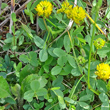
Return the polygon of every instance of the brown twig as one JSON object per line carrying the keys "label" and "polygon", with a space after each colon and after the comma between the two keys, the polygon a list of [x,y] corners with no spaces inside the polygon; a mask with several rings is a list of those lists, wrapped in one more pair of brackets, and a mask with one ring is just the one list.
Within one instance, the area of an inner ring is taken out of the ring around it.
{"label": "brown twig", "polygon": [[[32,0],[27,0],[20,8],[15,11],[15,14],[19,14],[21,10],[25,9],[26,5]],[[8,18],[4,20],[4,21],[0,23],[0,27],[4,26],[9,20],[10,18],[9,16]]]}

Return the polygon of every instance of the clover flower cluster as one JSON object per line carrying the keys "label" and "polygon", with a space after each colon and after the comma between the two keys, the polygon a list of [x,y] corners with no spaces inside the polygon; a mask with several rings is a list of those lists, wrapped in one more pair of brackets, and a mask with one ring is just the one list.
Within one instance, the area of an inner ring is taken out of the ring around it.
{"label": "clover flower cluster", "polygon": [[82,21],[86,16],[85,10],[82,9],[84,8],[77,6],[73,8],[74,7],[67,2],[65,0],[62,4],[62,8],[58,10],[57,9],[57,13],[64,12],[67,16],[68,18],[73,20],[76,24],[79,24],[81,20]]}
{"label": "clover flower cluster", "polygon": [[80,64],[84,64],[86,61],[84,57],[82,56],[78,56],[78,63]]}
{"label": "clover flower cluster", "polygon": [[[73,6],[69,4],[69,2],[64,1],[62,4],[62,8],[57,10],[57,14],[58,13],[64,12],[67,16],[68,18],[74,20],[75,23],[79,24],[81,20],[82,21],[86,16],[85,9],[84,11],[82,7],[79,7],[77,6],[73,8]],[[36,7],[35,9],[38,13],[39,16],[43,16],[48,17],[52,12],[53,8],[52,4],[48,1],[41,1]]]}
{"label": "clover flower cluster", "polygon": [[110,68],[109,64],[106,64],[102,63],[98,65],[97,66],[97,71],[95,73],[98,77],[100,79],[106,80],[110,78]]}
{"label": "clover flower cluster", "polygon": [[94,46],[97,48],[95,49],[100,49],[105,45],[105,41],[101,38],[96,39],[94,42]]}
{"label": "clover flower cluster", "polygon": [[42,1],[36,6],[35,10],[38,12],[38,16],[43,16],[48,17],[52,12],[53,8],[52,4],[48,1]]}

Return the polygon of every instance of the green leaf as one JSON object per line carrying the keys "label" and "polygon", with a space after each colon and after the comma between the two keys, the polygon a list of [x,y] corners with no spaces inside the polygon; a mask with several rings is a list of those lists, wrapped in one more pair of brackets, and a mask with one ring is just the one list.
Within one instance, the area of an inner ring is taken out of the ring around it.
{"label": "green leaf", "polygon": [[22,62],[19,62],[16,68],[17,71],[20,71],[22,67]]}
{"label": "green leaf", "polygon": [[65,35],[64,38],[64,47],[67,52],[68,53],[69,53],[71,48],[69,36],[67,35]]}
{"label": "green leaf", "polygon": [[5,110],[5,106],[0,106],[0,110]]}
{"label": "green leaf", "polygon": [[99,9],[102,5],[102,0],[99,0],[97,4],[98,6]]}
{"label": "green leaf", "polygon": [[92,95],[88,94],[89,95],[85,95],[80,98],[79,101],[83,101],[81,102],[91,100]]}
{"label": "green leaf", "polygon": [[35,75],[36,71],[36,68],[28,64],[28,65],[25,66],[20,73],[20,80],[19,78],[20,84],[24,78],[29,75],[34,73]]}
{"label": "green leaf", "polygon": [[27,9],[30,10],[32,3],[33,2],[29,2],[27,5]]}
{"label": "green leaf", "polygon": [[13,22],[16,22],[17,21],[16,16],[16,14],[14,13],[12,13],[11,16]]}
{"label": "green leaf", "polygon": [[33,24],[34,23],[33,18],[33,14],[30,10],[29,16],[30,16],[31,23]]}
{"label": "green leaf", "polygon": [[60,66],[56,66],[52,68],[51,73],[52,75],[56,75],[60,73],[62,69]]}
{"label": "green leaf", "polygon": [[37,58],[37,54],[35,52],[31,51],[30,53],[29,51],[29,62],[31,65],[36,67],[38,64]]}
{"label": "green leaf", "polygon": [[36,93],[37,95],[38,96],[45,96],[47,94],[47,90],[44,88],[39,89]]}
{"label": "green leaf", "polygon": [[107,56],[107,53],[110,52],[110,48],[108,47],[102,47],[102,49],[98,49],[97,54],[101,57],[103,58]]}
{"label": "green leaf", "polygon": [[59,96],[58,95],[59,104],[62,109],[66,108],[66,104],[64,102],[63,97]]}
{"label": "green leaf", "polygon": [[67,59],[70,65],[74,68],[78,67],[77,66],[76,63],[74,59],[70,54],[69,56],[68,54]]}
{"label": "green leaf", "polygon": [[47,83],[47,79],[46,81],[45,77],[39,77],[38,80],[40,84],[40,88],[43,88]]}
{"label": "green leaf", "polygon": [[[106,13],[105,13],[107,18],[110,19],[110,6],[106,9]],[[110,1],[109,0],[109,2],[110,2]]]}
{"label": "green leaf", "polygon": [[34,108],[35,106],[36,110],[43,107],[44,106],[44,102],[39,103],[41,104],[37,103],[34,103]]}
{"label": "green leaf", "polygon": [[42,49],[44,50],[41,50],[39,54],[39,58],[41,62],[45,62],[48,58],[48,54],[46,49]]}
{"label": "green leaf", "polygon": [[60,88],[60,87],[54,87],[50,89],[54,91],[55,90],[61,89]]}
{"label": "green leaf", "polygon": [[[46,84],[47,82],[47,81],[44,77],[40,76],[39,76],[36,74],[33,74],[29,75],[25,78],[24,79],[22,82],[21,87],[21,89],[23,93],[33,88],[34,90],[34,86],[32,82],[32,85],[31,82],[36,81],[40,82],[39,83],[39,89],[43,88]],[[35,86],[36,86],[36,85],[35,84]],[[35,89],[36,89],[36,88],[35,87]]]}
{"label": "green leaf", "polygon": [[53,57],[57,57],[53,52],[54,48],[53,47],[49,47],[51,48],[48,48],[48,53]]}
{"label": "green leaf", "polygon": [[11,43],[12,42],[12,38],[8,38],[3,41],[6,43]]}
{"label": "green leaf", "polygon": [[60,90],[53,90],[53,92],[57,95],[59,102],[60,107],[61,107],[63,110],[66,106],[63,99],[64,99],[63,96],[63,92]]}
{"label": "green leaf", "polygon": [[72,34],[72,35],[76,35],[80,33],[81,33],[82,29],[83,31],[84,26],[81,26],[77,28]]}
{"label": "green leaf", "polygon": [[28,61],[29,59],[27,55],[21,54],[23,55],[20,55],[19,59],[25,63],[26,63],[30,62]]}
{"label": "green leaf", "polygon": [[7,3],[2,3],[1,5],[1,9],[4,9],[7,5],[8,7]]}
{"label": "green leaf", "polygon": [[11,87],[12,94],[19,98],[20,96],[21,88],[19,84],[15,84],[15,86]]}
{"label": "green leaf", "polygon": [[10,49],[11,45],[12,44],[7,44],[3,45],[3,50],[6,51],[9,49]]}
{"label": "green leaf", "polygon": [[21,84],[21,89],[23,93],[31,89],[30,85],[32,81],[39,79],[39,76],[35,74],[30,74],[32,75],[29,75],[25,78],[23,80]]}
{"label": "green leaf", "polygon": [[81,71],[80,73],[79,68],[75,68],[71,70],[71,74],[74,76],[80,76],[81,75]]}
{"label": "green leaf", "polygon": [[85,109],[89,110],[89,105],[87,103],[83,102],[78,102],[80,106],[84,108]]}
{"label": "green leaf", "polygon": [[[5,97],[5,102],[9,103],[10,104],[16,104],[15,98],[14,100],[12,97],[7,97],[6,99]],[[0,108],[0,110],[1,110],[1,109]]]}
{"label": "green leaf", "polygon": [[33,100],[34,92],[35,91],[30,90],[24,93],[24,99],[25,99],[29,102],[31,102]]}
{"label": "green leaf", "polygon": [[68,102],[72,104],[76,104],[76,100],[75,102],[74,100],[69,98],[70,97],[65,97],[64,99]]}
{"label": "green leaf", "polygon": [[35,91],[39,90],[40,86],[40,85],[39,81],[35,80],[33,81],[32,81],[30,85],[32,90],[35,92]]}
{"label": "green leaf", "polygon": [[101,93],[99,96],[100,100],[103,102],[108,102],[108,97],[105,93]]}
{"label": "green leaf", "polygon": [[66,63],[66,64],[63,68],[66,73],[71,73],[71,71],[73,68],[70,64]]}
{"label": "green leaf", "polygon": [[47,30],[46,29],[43,19],[39,18],[38,19],[38,23],[39,27],[43,30]]}
{"label": "green leaf", "polygon": [[38,0],[34,2],[31,7],[31,10],[34,10],[37,5],[41,0]]}
{"label": "green leaf", "polygon": [[63,76],[60,76],[60,75],[52,82],[52,86],[56,87],[60,87],[57,85],[60,85],[63,81]]}
{"label": "green leaf", "polygon": [[32,33],[31,35],[31,30],[24,24],[22,22],[22,27],[27,34],[30,39],[34,38],[33,37]]}
{"label": "green leaf", "polygon": [[24,36],[22,34],[19,38],[18,46],[19,44],[19,46],[23,44],[24,40]]}
{"label": "green leaf", "polygon": [[10,94],[9,86],[6,80],[1,76],[0,77],[0,98],[5,98],[11,95]]}
{"label": "green leaf", "polygon": [[0,72],[0,76],[3,76],[1,77],[6,78],[7,74],[6,72]]}
{"label": "green leaf", "polygon": [[86,42],[87,41],[82,38],[79,38],[78,36],[78,40],[83,43],[85,44]]}
{"label": "green leaf", "polygon": [[38,46],[39,48],[43,48],[45,41],[38,36],[36,36],[38,35],[34,36],[34,41],[37,47]]}
{"label": "green leaf", "polygon": [[58,58],[57,62],[60,66],[64,66],[65,65],[67,61],[67,57],[65,56],[60,57]]}
{"label": "green leaf", "polygon": [[97,80],[96,87],[97,85],[98,90],[102,93],[106,93],[107,91],[106,85],[104,81],[102,80]]}
{"label": "green leaf", "polygon": [[54,54],[59,57],[64,56],[66,56],[66,52],[60,48],[55,48],[53,51]]}
{"label": "green leaf", "polygon": [[101,106],[101,110],[110,110],[109,107],[110,109],[109,103],[107,102],[103,102]]}
{"label": "green leaf", "polygon": [[12,46],[12,49],[13,51],[17,49],[17,46]]}

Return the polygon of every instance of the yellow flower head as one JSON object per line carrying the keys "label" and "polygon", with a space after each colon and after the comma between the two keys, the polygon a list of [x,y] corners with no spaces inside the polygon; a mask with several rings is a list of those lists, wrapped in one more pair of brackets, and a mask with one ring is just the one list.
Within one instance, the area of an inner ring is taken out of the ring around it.
{"label": "yellow flower head", "polygon": [[41,1],[36,7],[35,9],[38,13],[39,16],[44,15],[42,16],[48,17],[52,12],[53,7],[51,3],[48,1]]}
{"label": "yellow flower head", "polygon": [[80,7],[77,6],[73,8],[71,13],[72,15],[72,19],[73,19],[75,23],[79,24],[79,22],[83,20],[86,16],[85,10],[82,9],[84,8]]}
{"label": "yellow flower head", "polygon": [[101,38],[99,38],[94,41],[94,45],[97,49],[101,49],[105,44],[105,41]]}
{"label": "yellow flower head", "polygon": [[98,65],[97,66],[97,71],[95,73],[98,77],[99,78],[105,80],[109,79],[110,77],[110,66],[107,64],[102,63]]}
{"label": "yellow flower head", "polygon": [[68,15],[66,16],[69,18],[71,18],[70,14],[71,16],[71,11],[73,6],[69,4],[69,2],[64,1],[62,4],[62,8],[58,10],[57,9],[57,13],[63,12]]}

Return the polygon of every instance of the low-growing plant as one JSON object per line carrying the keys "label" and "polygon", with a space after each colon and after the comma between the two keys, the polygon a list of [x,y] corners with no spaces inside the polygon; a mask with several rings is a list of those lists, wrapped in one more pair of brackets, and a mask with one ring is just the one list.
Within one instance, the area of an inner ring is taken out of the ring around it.
{"label": "low-growing plant", "polygon": [[[11,16],[13,23],[12,30],[12,34],[7,32],[5,40],[1,40],[3,46],[0,50],[8,53],[0,58],[0,110],[8,109],[9,110],[73,110],[110,110],[110,100],[109,102],[110,94],[110,44],[109,40],[110,38],[110,34],[105,34],[102,30],[104,19],[99,17],[99,11],[102,4],[102,0],[98,0],[98,2],[95,0],[93,2],[93,6],[91,10],[91,14],[87,13],[86,8],[86,4],[83,0],[78,0],[76,5],[73,0],[66,0],[61,3],[59,0],[56,1],[52,0],[39,0],[35,1],[33,0],[28,3],[26,8],[24,12],[30,19],[30,23],[26,24],[17,18],[15,13],[13,12]],[[110,11],[108,6],[106,12],[106,16],[107,24],[110,17]],[[34,24],[36,18],[38,25],[36,23],[37,31],[37,35],[35,30],[31,28],[31,24]],[[20,23],[20,27],[17,26],[16,23]]]}

